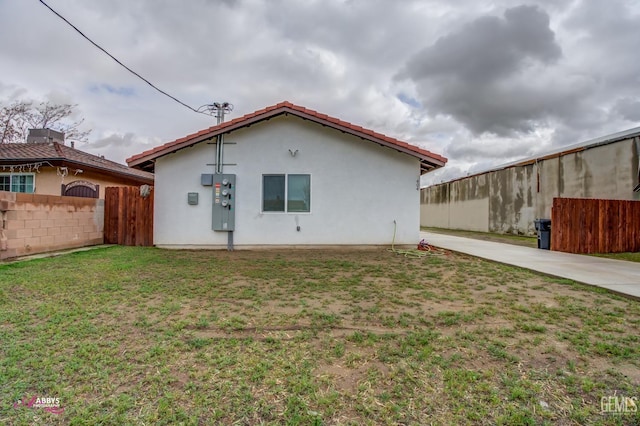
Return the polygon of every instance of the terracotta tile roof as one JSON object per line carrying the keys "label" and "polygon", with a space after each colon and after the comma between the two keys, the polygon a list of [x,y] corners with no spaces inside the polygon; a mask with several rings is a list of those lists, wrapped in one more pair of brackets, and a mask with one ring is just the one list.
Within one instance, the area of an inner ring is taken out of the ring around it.
{"label": "terracotta tile roof", "polygon": [[132,168],[126,166],[76,149],[56,142],[49,143],[10,143],[0,144],[0,165],[43,161],[72,164],[89,169],[122,177],[142,182],[152,184],[154,179],[154,174]]}
{"label": "terracotta tile roof", "polygon": [[208,128],[133,156],[126,160],[129,166],[144,169],[153,169],[153,161],[157,158],[177,151],[213,137],[219,134],[229,132],[281,114],[291,114],[353,135],[397,150],[420,159],[422,172],[427,172],[445,165],[448,159],[424,149],[333,117],[285,101],[256,111],[238,118]]}

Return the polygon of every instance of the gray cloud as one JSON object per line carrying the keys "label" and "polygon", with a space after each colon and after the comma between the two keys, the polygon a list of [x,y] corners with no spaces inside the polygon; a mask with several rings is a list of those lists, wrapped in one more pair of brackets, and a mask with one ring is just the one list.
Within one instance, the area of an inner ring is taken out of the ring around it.
{"label": "gray cloud", "polygon": [[[383,0],[191,0],[187,2],[111,0],[96,2],[69,0],[53,6],[114,55],[166,91],[195,107],[214,101],[230,101],[236,106],[229,119],[286,99],[421,146],[451,158],[442,175],[450,176],[531,154],[532,150],[574,143],[637,125],[640,94],[640,63],[634,54],[640,44],[639,7],[629,0],[525,0],[533,5],[513,7],[512,0],[473,1],[413,0],[394,2]],[[91,143],[78,147],[120,161],[131,155],[214,124],[213,118],[193,113],[157,93],[111,61],[36,2],[0,2],[0,39],[9,40],[0,50],[3,72],[0,78],[0,102],[18,98],[63,100],[76,105],[91,132]]]}
{"label": "gray cloud", "polygon": [[440,38],[432,45],[422,50],[408,62],[404,75],[416,81],[435,79],[443,79],[465,84],[485,84],[495,82],[511,75],[527,64],[526,59],[532,59],[547,63],[557,60],[561,54],[561,50],[554,40],[554,34],[549,28],[549,18],[547,14],[532,6],[521,6],[504,11],[504,19],[492,16],[481,17],[466,25],[458,32]]}
{"label": "gray cloud", "polygon": [[614,111],[626,120],[634,122],[640,122],[640,99],[636,98],[623,97],[617,100],[614,107]]}
{"label": "gray cloud", "polygon": [[472,140],[468,139],[454,142],[446,148],[445,155],[455,159],[470,162],[476,162],[480,160],[493,160],[499,158],[506,159],[529,156],[533,154],[535,147],[530,141],[525,140],[521,140],[516,143],[512,142],[507,144],[500,140],[484,141]]}
{"label": "gray cloud", "polygon": [[91,143],[92,148],[103,148],[108,146],[112,146],[127,147],[133,145],[135,136],[133,133],[127,133],[123,135],[119,134],[112,134],[97,140]]}
{"label": "gray cloud", "polygon": [[548,113],[547,91],[543,88],[542,92],[529,81],[531,71],[544,71],[545,67],[558,61],[562,54],[553,32],[549,27],[549,15],[535,6],[519,6],[505,11],[503,17],[483,16],[465,25],[457,31],[441,38],[412,57],[396,78],[408,78],[415,82],[423,103],[431,114],[443,114],[452,116],[476,134],[487,132],[503,135],[531,131],[536,121],[544,118]]}
{"label": "gray cloud", "polygon": [[[273,0],[264,12],[265,24],[280,37],[298,44],[318,46],[333,52],[347,61],[360,71],[362,62],[376,67],[375,71],[379,72],[381,68],[392,70],[397,62],[405,59],[408,50],[417,37],[423,36],[439,26],[435,20],[427,29],[424,25],[425,14],[415,12],[419,6],[425,6],[425,0],[404,0],[401,7],[392,7],[387,0],[313,1],[302,2],[298,0]],[[431,8],[436,12],[439,6],[432,4]]]}
{"label": "gray cloud", "polygon": [[87,144],[76,145],[76,148],[97,155],[103,155],[107,158],[113,161],[119,162],[124,164],[124,159],[130,156],[134,148],[136,152],[152,148],[152,147],[161,143],[162,141],[158,139],[150,140],[135,135],[134,133],[129,132],[124,134],[116,133],[109,133]]}

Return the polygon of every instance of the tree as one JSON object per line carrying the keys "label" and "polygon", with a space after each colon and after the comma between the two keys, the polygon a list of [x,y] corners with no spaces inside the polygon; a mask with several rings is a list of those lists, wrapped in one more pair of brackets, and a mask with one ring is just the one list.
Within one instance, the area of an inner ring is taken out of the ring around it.
{"label": "tree", "polygon": [[22,102],[16,102],[0,109],[0,143],[4,143],[18,141],[24,141],[23,134],[23,128],[26,126],[25,119],[28,113],[30,105]]}
{"label": "tree", "polygon": [[7,143],[26,142],[28,129],[47,128],[65,133],[65,140],[76,142],[87,142],[91,130],[81,130],[80,127],[85,119],[75,120],[71,118],[77,105],[65,104],[53,104],[49,102],[42,102],[35,106],[29,101],[17,101],[7,106],[0,107],[0,143]]}

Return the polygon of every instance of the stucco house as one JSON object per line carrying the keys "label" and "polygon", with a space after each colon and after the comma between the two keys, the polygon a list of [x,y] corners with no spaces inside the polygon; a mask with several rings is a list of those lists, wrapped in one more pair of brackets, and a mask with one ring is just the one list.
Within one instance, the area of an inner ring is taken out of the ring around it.
{"label": "stucco house", "polygon": [[49,195],[61,195],[104,199],[104,188],[108,186],[137,186],[145,184],[152,185],[154,180],[152,173],[131,168],[104,158],[81,151],[65,144],[63,134],[47,129],[43,129],[50,137],[42,138],[30,137],[26,143],[8,143],[0,144],[0,191],[31,193]]}
{"label": "stucco house", "polygon": [[154,241],[157,246],[180,248],[246,248],[263,246],[389,245],[394,235],[396,244],[415,244],[419,236],[419,179],[421,175],[445,165],[446,158],[418,147],[286,101],[181,138],[127,159],[128,166],[155,172]]}
{"label": "stucco house", "polygon": [[421,196],[421,226],[490,232],[532,235],[536,232],[534,224],[536,219],[550,219],[553,198],[613,199],[618,200],[640,200],[640,127],[631,129],[564,147],[556,150],[501,166],[484,172],[423,188]]}

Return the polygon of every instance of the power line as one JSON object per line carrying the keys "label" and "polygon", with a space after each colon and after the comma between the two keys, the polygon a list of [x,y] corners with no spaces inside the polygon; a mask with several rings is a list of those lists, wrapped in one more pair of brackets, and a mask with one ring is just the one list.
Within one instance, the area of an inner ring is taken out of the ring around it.
{"label": "power line", "polygon": [[194,112],[208,115],[212,115],[200,110],[204,107],[208,107],[210,105],[204,105],[198,109],[194,108],[159,88],[136,72],[124,64],[110,53],[87,36],[80,30],[63,16],[51,7],[43,0],[37,0],[58,17],[71,27],[85,39],[108,56],[115,62],[140,79],[157,91],[183,106]]}

